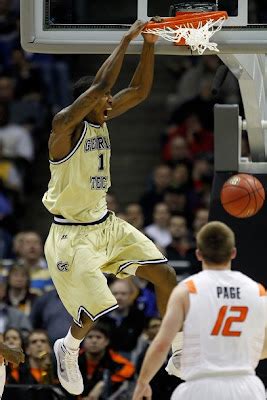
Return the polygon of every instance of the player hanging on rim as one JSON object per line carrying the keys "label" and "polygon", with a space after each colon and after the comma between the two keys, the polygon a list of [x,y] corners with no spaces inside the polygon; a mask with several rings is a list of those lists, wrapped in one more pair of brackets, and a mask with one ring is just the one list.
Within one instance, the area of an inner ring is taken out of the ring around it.
{"label": "player hanging on rim", "polygon": [[242,273],[235,271],[231,271],[231,260],[236,257],[235,239],[233,231],[227,226],[220,222],[211,222],[204,226],[197,235],[197,257],[202,263],[203,271],[186,279],[171,294],[166,313],[159,331],[146,354],[133,398],[132,400],[151,399],[151,390],[149,383],[166,358],[173,339],[177,331],[183,328],[184,342],[181,359],[181,368],[180,375],[186,382],[180,385],[173,393],[171,400],[234,400],[238,399],[247,400],[265,400],[265,391],[263,383],[255,375],[255,369],[260,359],[267,358],[267,323],[266,292],[264,288]]}
{"label": "player hanging on rim", "polygon": [[111,90],[119,75],[126,50],[130,42],[141,33],[145,25],[143,21],[136,21],[122,39],[118,46],[100,68],[93,80],[87,77],[81,79],[74,87],[75,102],[54,116],[49,144],[51,178],[48,189],[43,198],[44,205],[55,216],[45,246],[45,253],[51,275],[59,295],[67,310],[73,316],[74,321],[66,337],[57,341],[54,347],[58,366],[57,370],[60,382],[67,391],[77,395],[83,392],[83,383],[77,361],[80,343],[89,331],[96,319],[118,307],[116,300],[109,289],[104,273],[111,273],[122,279],[130,275],[136,275],[154,283],[160,314],[164,314],[169,296],[176,283],[175,271],[166,265],[166,259],[149,239],[136,229],[107,210],[106,194],[110,184],[110,141],[106,121],[118,116],[145,100],[151,90],[154,68],[154,45],[158,37],[150,34],[143,35],[144,42],[139,64],[128,87],[112,97]]}

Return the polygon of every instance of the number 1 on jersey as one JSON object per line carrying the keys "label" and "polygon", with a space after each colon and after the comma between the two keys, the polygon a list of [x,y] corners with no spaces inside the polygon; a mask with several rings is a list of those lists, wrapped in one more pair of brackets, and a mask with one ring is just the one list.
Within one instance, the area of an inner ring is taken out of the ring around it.
{"label": "number 1 on jersey", "polygon": [[[230,331],[232,323],[237,322],[241,323],[244,322],[247,316],[248,311],[248,307],[242,306],[231,306],[233,307],[226,306],[222,306],[219,311],[217,319],[215,324],[211,333],[211,335],[216,336],[220,335],[221,328],[223,328],[221,332],[222,336],[227,336],[238,337],[240,336],[242,332],[240,331]],[[225,319],[227,313],[231,315],[231,312],[238,312],[239,314],[240,315],[232,316],[228,316],[226,320]]]}
{"label": "number 1 on jersey", "polygon": [[98,158],[99,158],[99,162],[98,171],[100,171],[104,170],[104,155],[105,154],[101,153]]}

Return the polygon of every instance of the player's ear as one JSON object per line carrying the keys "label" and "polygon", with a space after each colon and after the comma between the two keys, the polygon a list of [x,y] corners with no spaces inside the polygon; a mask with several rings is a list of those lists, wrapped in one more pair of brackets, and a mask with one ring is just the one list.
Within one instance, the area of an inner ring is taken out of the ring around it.
{"label": "player's ear", "polygon": [[231,260],[236,258],[237,254],[237,250],[235,246],[232,250],[231,255]]}
{"label": "player's ear", "polygon": [[196,257],[198,261],[203,261],[203,258],[201,253],[199,249],[196,249],[195,251]]}

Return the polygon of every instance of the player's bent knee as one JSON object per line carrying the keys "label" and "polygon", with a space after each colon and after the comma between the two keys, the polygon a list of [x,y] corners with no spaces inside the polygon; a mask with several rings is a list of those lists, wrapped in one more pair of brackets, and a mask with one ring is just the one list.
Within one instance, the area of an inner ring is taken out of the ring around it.
{"label": "player's bent knee", "polygon": [[90,317],[83,312],[82,311],[81,318],[82,326],[85,328],[90,329],[93,325],[94,323]]}
{"label": "player's bent knee", "polygon": [[143,265],[138,268],[136,274],[137,276],[146,280],[152,283],[156,286],[162,285],[163,281],[165,286],[172,286],[172,287],[176,286],[177,282],[176,274],[173,268],[166,264],[157,264],[153,265],[147,264],[149,265]]}

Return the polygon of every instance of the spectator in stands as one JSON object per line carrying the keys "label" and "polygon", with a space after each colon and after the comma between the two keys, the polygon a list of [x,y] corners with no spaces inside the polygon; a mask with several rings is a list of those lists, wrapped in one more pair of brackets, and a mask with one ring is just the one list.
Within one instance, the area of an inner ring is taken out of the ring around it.
{"label": "spectator in stands", "polygon": [[[151,383],[152,393],[153,391],[152,400],[169,400],[173,391],[177,386],[179,380],[177,377],[168,375],[165,369],[169,357],[167,357],[164,364],[152,380]],[[139,373],[147,350],[149,347],[152,341],[158,332],[161,324],[161,318],[150,318],[147,323],[143,335],[141,335],[138,344],[135,355],[135,361],[136,369],[137,373]]]}
{"label": "spectator in stands", "polygon": [[112,350],[112,345],[110,348],[110,333],[107,326],[100,322],[98,322],[88,333],[84,340],[82,349],[79,356],[79,365],[81,373],[83,377],[84,385],[84,391],[82,395],[84,399],[97,399],[101,400],[108,399],[121,399],[122,394],[128,398],[130,398],[130,393],[127,397],[128,387],[128,380],[133,378],[135,371],[134,365],[127,359],[123,357],[118,353]]}
{"label": "spectator in stands", "polygon": [[10,328],[6,330],[3,335],[3,340],[5,344],[12,348],[24,348],[23,338],[19,330],[18,330],[14,328]]}
{"label": "spectator in stands", "polygon": [[42,292],[38,291],[32,292],[30,289],[30,274],[28,269],[23,265],[18,265],[14,264],[11,268],[7,280],[7,289],[6,293],[5,302],[21,311],[28,316],[29,316],[33,305],[37,297]]}
{"label": "spectator in stands", "polygon": [[1,180],[0,181],[0,218],[1,228],[8,232],[8,233],[12,234],[12,233],[14,226],[14,216],[13,214],[15,210],[14,209],[14,202],[9,192],[4,186]]}
{"label": "spectator in stands", "polygon": [[182,189],[177,189],[170,187],[166,190],[164,197],[164,201],[170,211],[171,214],[179,214],[183,215],[188,218],[190,217],[189,215],[189,211],[187,205],[187,196],[186,192]]}
{"label": "spectator in stands", "polygon": [[5,74],[1,75],[0,76],[0,103],[3,103],[10,106],[15,99],[15,81],[8,75],[3,75]]}
{"label": "spectator in stands", "polygon": [[13,238],[13,244],[12,249],[15,257],[18,258],[20,257],[21,251],[23,244],[24,231],[20,231],[22,232],[18,232]]}
{"label": "spectator in stands", "polygon": [[188,165],[189,164],[183,163],[181,162],[176,165],[173,170],[171,186],[176,189],[180,189],[186,192],[192,190],[191,170],[190,169]]}
{"label": "spectator in stands", "polygon": [[10,76],[14,79],[15,83],[15,98],[18,99],[31,100],[35,100],[40,101],[41,99],[43,89],[42,84],[42,79],[39,68],[29,62],[25,56],[24,51],[20,48],[15,48],[12,53],[12,62],[10,67],[8,71]]}
{"label": "spectator in stands", "polygon": [[68,106],[71,102],[70,80],[69,65],[66,61],[68,60],[66,56],[58,54],[53,55],[51,54],[42,54],[32,53],[28,55],[29,61],[40,68],[45,87],[46,99],[51,109],[54,115],[58,110]]}
{"label": "spectator in stands", "polygon": [[201,190],[203,185],[203,178],[211,176],[213,176],[213,166],[211,161],[209,157],[205,155],[199,155],[194,161],[193,169],[192,173],[193,183],[196,190],[197,191]]}
{"label": "spectator in stands", "polygon": [[67,334],[72,318],[67,312],[62,303],[56,291],[57,290],[52,290],[36,299],[31,312],[30,318],[34,329],[46,329],[51,345],[59,338],[63,337]]}
{"label": "spectator in stands", "polygon": [[2,140],[0,140],[0,179],[3,185],[6,189],[8,191],[12,194],[19,196],[21,193],[23,187],[23,183],[21,175],[20,175],[16,166],[11,160],[3,156],[3,147]]}
{"label": "spectator in stands", "polygon": [[125,209],[125,217],[127,222],[129,223],[137,229],[141,231],[143,231],[144,223],[144,217],[143,212],[141,206],[137,203],[129,203]]}
{"label": "spectator in stands", "polygon": [[52,364],[52,356],[51,358],[52,351],[51,347],[49,343],[49,339],[45,331],[39,330],[33,330],[29,335],[26,347],[26,353],[28,357],[28,362],[26,366],[29,368],[28,372],[28,376],[24,376],[24,383],[36,383],[51,384],[55,381]]}
{"label": "spectator in stands", "polygon": [[[0,228],[0,262],[4,259],[10,259],[12,256],[12,237],[7,230],[6,230],[1,227]],[[1,215],[0,217],[0,222],[1,220]]]}
{"label": "spectator in stands", "polygon": [[139,336],[143,330],[145,322],[145,318],[144,313],[136,308],[134,301],[135,294],[133,292],[133,288],[127,280],[121,280],[117,279],[109,286],[118,303],[119,307],[102,318],[103,322],[107,323],[110,328],[111,334],[111,345],[113,349],[129,359],[131,358],[131,353],[135,347]]}
{"label": "spectator in stands", "polygon": [[138,293],[136,297],[135,304],[136,302],[136,307],[143,312],[146,318],[149,318],[154,317],[159,315],[154,288],[149,282],[143,279],[136,276],[135,278],[134,276],[133,282],[136,286],[138,289]]}
{"label": "spectator in stands", "polygon": [[[26,347],[27,358],[25,363],[18,368],[9,368],[8,373],[8,383],[28,384],[32,385],[37,384],[52,384],[56,382],[55,380],[51,355],[52,351],[46,332],[41,330],[34,330],[29,335]],[[26,395],[23,399],[30,398]],[[53,398],[48,396],[47,400]],[[18,343],[19,339],[16,339],[16,343]]]}
{"label": "spectator in stands", "polygon": [[[63,399],[67,398],[62,393],[60,388],[56,388],[52,389],[49,385],[53,385],[57,383],[53,369],[52,356],[52,350],[50,346],[46,332],[41,330],[34,330],[29,335],[26,347],[26,351],[27,357],[25,363],[21,365],[17,368],[13,366],[8,366],[7,371],[7,383],[15,385],[12,387],[6,387],[5,392],[5,400],[11,400],[15,399],[24,400],[48,400]],[[17,389],[15,384],[26,385]],[[38,387],[38,391],[34,389],[34,385],[43,385]],[[56,395],[52,394],[54,390],[57,391]],[[7,338],[11,334],[7,332]],[[19,340],[17,337],[16,341],[18,344]],[[13,337],[13,342],[16,340]]]}
{"label": "spectator in stands", "polygon": [[185,139],[190,157],[194,157],[196,155],[200,153],[209,153],[213,151],[213,132],[209,130],[203,128],[202,124],[198,116],[192,113],[187,116],[181,123],[176,125],[172,125],[168,128],[167,133],[166,143],[164,147],[164,158],[166,159],[170,158],[171,148],[170,150],[172,140],[177,137],[181,137]]}
{"label": "spectator in stands", "polygon": [[213,79],[213,75],[208,75],[200,80],[200,89],[199,93],[194,98],[190,99],[174,110],[171,116],[170,120],[170,124],[181,124],[189,115],[193,114],[197,115],[204,129],[206,129],[212,132],[213,130],[213,109],[217,99],[214,98],[211,91]]}
{"label": "spectator in stands", "polygon": [[37,289],[43,291],[47,291],[52,289],[53,285],[47,266],[46,262],[43,256],[43,246],[42,241],[40,236],[37,232],[29,231],[24,233],[19,255],[18,256],[18,262],[23,265],[29,268],[31,279],[31,289]]}
{"label": "spectator in stands", "polygon": [[165,203],[159,203],[155,205],[153,215],[153,223],[148,226],[144,229],[144,233],[155,242],[156,245],[162,247],[160,248],[164,248],[171,243],[171,235],[168,228],[169,228],[170,214],[168,207]]}
{"label": "spectator in stands", "polygon": [[0,54],[1,64],[5,67],[7,67],[10,61],[10,57],[11,51],[17,39],[17,17],[16,13],[12,8],[9,0],[1,0],[0,3]]}
{"label": "spectator in stands", "polygon": [[2,333],[11,327],[20,330],[25,337],[31,329],[31,324],[28,318],[25,314],[18,310],[14,307],[6,304],[5,302],[6,292],[6,283],[2,278],[0,281],[0,333]]}
{"label": "spectator in stands", "polygon": [[175,167],[178,163],[185,163],[189,165],[191,165],[190,155],[188,146],[186,140],[181,136],[174,136],[170,141],[167,153],[163,153],[164,162],[165,160],[171,168]]}
{"label": "spectator in stands", "polygon": [[30,135],[28,131],[20,126],[10,122],[8,105],[2,102],[0,105],[0,138],[2,146],[2,156],[9,158],[15,161],[26,168],[29,162],[33,161],[34,154],[33,143]]}
{"label": "spectator in stands", "polygon": [[194,188],[196,194],[198,198],[198,204],[195,208],[203,207],[205,208],[209,208],[211,188],[212,188],[213,174],[213,165],[210,159],[203,155],[203,156],[197,158],[194,164],[192,173]]}
{"label": "spectator in stands", "polygon": [[168,258],[169,262],[174,268],[176,272],[178,281],[182,279],[182,278],[195,272],[196,268],[198,267],[198,263],[195,254],[195,250],[192,239],[189,232],[187,225],[186,219],[181,216],[172,216],[170,222],[170,232],[172,236],[172,241],[170,245],[166,249],[166,257]]}
{"label": "spectator in stands", "polygon": [[153,209],[157,203],[163,202],[164,195],[171,182],[171,176],[172,172],[170,167],[164,164],[159,164],[161,165],[156,166],[153,172],[153,176],[152,187],[147,190],[142,196],[140,200],[140,204],[142,207],[145,219],[145,225],[151,224],[153,219]]}
{"label": "spectator in stands", "polygon": [[196,211],[195,216],[193,222],[193,235],[195,238],[197,234],[202,227],[207,223],[208,223],[209,210],[205,208],[201,208]]}
{"label": "spectator in stands", "polygon": [[[4,332],[3,337],[3,342],[7,345],[12,348],[20,348],[24,349],[24,345],[23,338],[19,330],[18,330],[14,328],[9,328]],[[15,365],[9,364],[8,363],[6,370],[6,377],[7,383],[11,383],[16,382],[19,375],[19,369],[21,368],[21,364],[19,367]]]}
{"label": "spectator in stands", "polygon": [[159,330],[162,321],[162,317],[157,316],[149,318],[148,318],[145,325],[144,330],[140,336],[139,336],[137,345],[133,353],[133,355],[132,360],[137,369],[137,373],[138,371],[139,373],[142,362],[142,360],[151,342],[156,335]]}
{"label": "spectator in stands", "polygon": [[43,129],[43,125],[45,121],[45,115],[46,111],[44,105],[39,101],[33,97],[31,98],[25,98],[21,99],[16,97],[16,80],[8,75],[2,75],[0,78],[0,103],[3,103],[9,106],[9,115],[10,123],[18,125],[23,125],[25,130],[28,132],[28,126],[30,121],[33,126],[38,126],[38,130]]}

